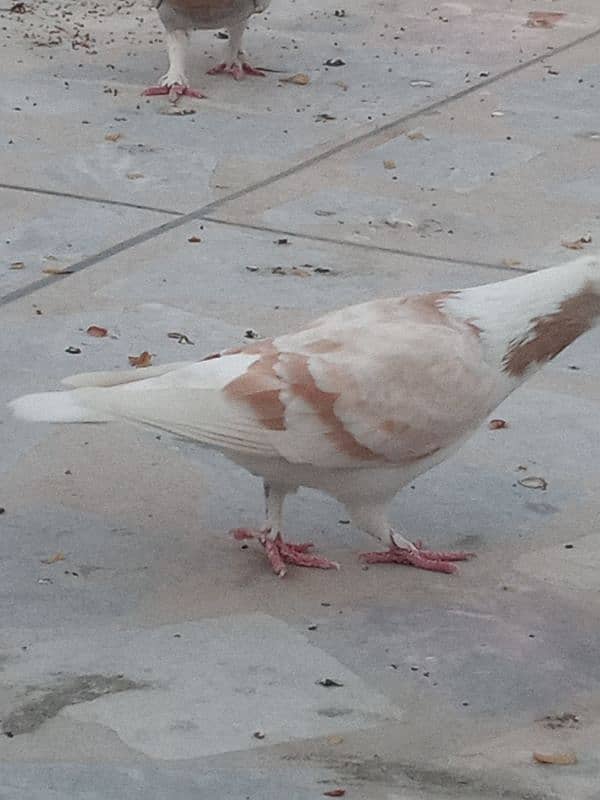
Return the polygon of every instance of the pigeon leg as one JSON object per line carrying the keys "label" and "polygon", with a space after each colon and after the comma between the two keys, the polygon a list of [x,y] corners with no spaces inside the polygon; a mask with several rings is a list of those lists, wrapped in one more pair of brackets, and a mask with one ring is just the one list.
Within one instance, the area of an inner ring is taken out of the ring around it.
{"label": "pigeon leg", "polygon": [[198,98],[204,98],[203,94],[189,86],[185,71],[186,50],[189,37],[187,32],[183,30],[166,31],[167,44],[169,59],[169,70],[161,79],[159,85],[150,87],[143,92],[145,96],[168,95],[172,99],[176,99],[180,96],[188,96]]}
{"label": "pigeon leg", "polygon": [[299,566],[324,569],[339,569],[337,563],[311,553],[313,544],[309,542],[297,544],[288,543],[283,540],[280,531],[281,527],[283,504],[288,490],[279,486],[273,486],[265,482],[264,486],[266,505],[266,522],[264,527],[258,530],[245,528],[235,529],[232,533],[237,540],[256,539],[263,545],[268,559],[276,575],[283,578],[287,571],[286,564]]}
{"label": "pigeon leg", "polygon": [[249,64],[245,59],[245,54],[241,47],[243,35],[245,28],[245,23],[239,23],[229,28],[229,60],[218,65],[209,70],[207,74],[216,75],[214,74],[226,73],[232,75],[235,80],[241,80],[246,75],[265,77],[265,73]]}
{"label": "pigeon leg", "polygon": [[456,572],[457,568],[453,562],[468,560],[476,555],[473,553],[460,551],[455,552],[432,551],[424,549],[421,542],[412,543],[391,528],[389,532],[390,544],[389,550],[363,553],[360,557],[367,564],[392,563],[410,566],[429,571],[446,573],[448,574]]}

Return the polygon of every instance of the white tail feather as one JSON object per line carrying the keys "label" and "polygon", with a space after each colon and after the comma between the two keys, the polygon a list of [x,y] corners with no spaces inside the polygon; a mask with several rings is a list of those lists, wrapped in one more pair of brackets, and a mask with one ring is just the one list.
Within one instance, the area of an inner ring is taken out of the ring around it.
{"label": "white tail feather", "polygon": [[96,422],[106,422],[112,419],[110,415],[86,408],[79,401],[78,392],[48,392],[42,393],[25,395],[9,403],[13,412],[17,417],[27,421],[36,422],[73,423]]}
{"label": "white tail feather", "polygon": [[164,365],[133,370],[101,371],[82,373],[70,376],[62,380],[62,384],[71,388],[92,387],[109,387],[136,382],[163,375],[194,363],[189,361],[175,362]]}

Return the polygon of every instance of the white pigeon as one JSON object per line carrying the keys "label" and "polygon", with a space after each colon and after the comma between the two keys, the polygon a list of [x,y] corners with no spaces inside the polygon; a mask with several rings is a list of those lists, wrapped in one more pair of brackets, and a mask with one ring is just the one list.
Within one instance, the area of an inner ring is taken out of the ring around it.
{"label": "white pigeon", "polygon": [[388,550],[363,555],[368,563],[393,562],[441,572],[455,571],[454,561],[467,559],[471,554],[427,551],[391,529],[387,509],[399,489],[455,452],[497,405],[532,374],[600,320],[600,258],[585,257],[560,266],[502,282],[460,290],[376,300],[330,313],[297,332],[211,355],[202,360],[128,371],[83,374],[66,380],[72,391],[27,395],[10,403],[15,413],[25,420],[60,422],[107,422],[120,420],[157,428],[220,451],[264,480],[267,519],[261,530],[237,529],[237,538],[256,537],[262,544],[275,573],[283,577],[287,564],[325,568],[336,567],[335,563],[309,552],[310,544],[292,545],[282,538],[282,508],[285,497],[305,485],[331,494],[346,506],[355,525],[390,546]]}
{"label": "white pigeon", "polygon": [[271,0],[155,0],[157,10],[165,29],[169,61],[169,71],[161,78],[160,85],[146,89],[144,94],[149,96],[163,94],[174,96],[185,95],[196,97],[204,97],[201,93],[190,87],[186,73],[186,53],[190,30],[227,28],[229,35],[229,51],[227,60],[210,70],[208,74],[229,73],[238,81],[246,75],[264,76],[264,72],[251,66],[246,60],[242,47],[242,39],[248,20],[252,15],[264,12],[270,4]]}

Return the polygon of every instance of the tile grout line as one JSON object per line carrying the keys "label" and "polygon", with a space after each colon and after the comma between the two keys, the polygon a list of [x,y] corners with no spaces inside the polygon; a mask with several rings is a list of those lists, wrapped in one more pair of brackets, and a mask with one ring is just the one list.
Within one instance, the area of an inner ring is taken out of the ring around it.
{"label": "tile grout line", "polygon": [[382,126],[371,129],[291,167],[205,205],[194,211],[179,216],[175,219],[152,228],[83,259],[70,266],[70,272],[62,277],[58,276],[50,276],[31,283],[0,298],[0,307],[4,306],[57,282],[109,258],[193,221],[201,220],[224,205],[260,190],[302,171],[308,169],[325,160],[411,120],[459,100],[473,93],[513,75],[545,60],[569,50],[600,35],[600,27],[574,40],[489,77],[460,91],[415,110],[402,115]]}
{"label": "tile grout line", "polygon": [[211,202],[191,212],[182,212],[171,209],[163,209],[117,200],[98,198],[53,190],[7,184],[0,184],[0,188],[28,191],[93,202],[120,205],[189,218],[199,218],[224,204],[231,202],[321,162],[341,152],[389,130],[396,126],[456,101],[482,88],[491,85],[555,55],[559,54],[600,35],[600,27],[574,40],[559,46],[546,53],[537,56],[484,79],[451,95],[434,101],[427,105],[406,113],[380,126],[361,133],[287,169]]}
{"label": "tile grout line", "polygon": [[212,224],[234,227],[243,230],[249,230],[302,239],[341,246],[345,246],[386,253],[390,254],[446,263],[501,270],[509,272],[526,274],[531,273],[531,269],[507,266],[500,264],[425,253],[406,249],[339,239],[323,235],[280,229],[271,227],[221,219],[217,217],[206,216],[201,219]]}
{"label": "tile grout line", "polygon": [[108,205],[158,213],[174,216],[182,216],[185,212],[168,209],[159,208],[131,202],[90,196],[56,190],[17,185],[0,182],[0,190],[7,190],[33,194],[37,194],[66,199],[78,200],[100,205]]}

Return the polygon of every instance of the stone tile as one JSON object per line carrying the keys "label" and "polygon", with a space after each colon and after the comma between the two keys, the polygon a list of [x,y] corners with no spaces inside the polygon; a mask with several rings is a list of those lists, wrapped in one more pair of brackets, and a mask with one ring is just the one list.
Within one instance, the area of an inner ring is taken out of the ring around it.
{"label": "stone tile", "polygon": [[[525,26],[529,6],[522,0],[516,5],[505,0],[492,11],[482,2],[468,6],[453,4],[425,11],[417,2],[386,8],[386,14],[374,14],[370,2],[360,0],[343,19],[317,3],[303,7],[302,14],[291,13],[287,5],[274,3],[268,14],[252,22],[247,44],[257,61],[273,70],[265,80],[248,80],[239,85],[229,79],[205,77],[204,69],[218,59],[223,45],[210,32],[198,34],[191,76],[211,97],[206,101],[191,104],[195,114],[183,117],[164,116],[165,102],[139,98],[145,83],[156,80],[164,70],[165,56],[162,32],[155,13],[143,2],[122,4],[112,0],[100,10],[67,3],[56,9],[43,3],[29,14],[4,14],[6,71],[1,90],[2,124],[8,143],[0,155],[0,169],[7,182],[103,197],[181,211],[190,210],[277,173],[352,136],[441,99],[515,63],[590,31],[599,21],[591,3],[579,2],[565,21],[550,32]],[[279,84],[278,75],[308,72],[312,82],[307,87]],[[325,60],[339,57],[347,63],[341,68],[325,67]],[[122,133],[120,142],[106,142],[105,133]],[[489,47],[489,35],[503,42],[502,47]],[[320,122],[322,113],[335,117],[333,121]]]}
{"label": "stone tile", "polygon": [[[595,334],[584,337],[497,410],[510,426],[498,432],[482,428],[455,457],[405,490],[394,505],[393,520],[433,545],[474,549],[480,556],[451,577],[389,567],[362,569],[356,554],[373,546],[347,524],[339,504],[314,492],[301,492],[287,505],[286,528],[342,563],[339,573],[293,569],[283,583],[273,579],[255,542],[245,549],[225,535],[230,526],[261,521],[261,483],[219,456],[126,426],[27,427],[0,411],[0,579],[4,613],[0,717],[21,726],[18,736],[0,738],[2,797],[107,800],[121,796],[308,800],[341,785],[352,800],[399,800],[596,797],[598,704],[597,593],[594,581],[599,383]],[[404,291],[452,288],[497,280],[574,255],[560,243],[598,232],[594,177],[598,171],[597,36],[561,52],[552,52],[600,26],[597,0],[567,0],[555,28],[528,28],[526,0],[440,4],[355,2],[340,18],[333,3],[297,6],[275,0],[268,14],[252,22],[246,45],[257,63],[283,71],[240,84],[203,75],[224,47],[210,32],[195,35],[190,75],[211,96],[187,116],[166,116],[164,101],[140,99],[139,91],[165,69],[157,17],[139,0],[65,3],[37,3],[22,14],[1,11],[3,67],[0,160],[3,182],[132,205],[118,206],[0,189],[9,230],[3,287],[33,289],[46,254],[70,264],[123,242],[115,255],[2,306],[0,403],[26,391],[56,388],[61,377],[80,370],[126,368],[128,355],[149,349],[158,363],[195,357],[244,340],[247,329],[271,336],[337,306]],[[127,245],[127,239],[167,222],[186,212],[241,191],[239,197],[209,211],[222,222],[199,219]],[[576,750],[577,766],[550,770],[531,765],[531,749]],[[537,719],[573,709],[582,719],[576,730],[547,730]],[[542,475],[549,486],[538,492],[517,484],[520,475]],[[306,87],[280,84],[278,78],[300,71],[311,77]],[[107,326],[110,336],[93,340],[84,332],[91,323]],[[346,685],[328,690],[314,682],[328,674]],[[185,332],[194,345],[180,345],[168,333]],[[12,259],[27,262],[24,271],[6,270]],[[340,56],[347,64],[329,69],[323,61]],[[59,552],[66,560],[41,563]]]}
{"label": "stone tile", "polygon": [[[136,234],[154,227],[171,218],[167,215],[106,204],[93,205],[79,200],[4,189],[0,188],[0,212],[6,221],[0,246],[0,298],[48,276],[44,274],[43,269],[62,269]],[[10,269],[23,263],[23,269]]]}
{"label": "stone tile", "polygon": [[528,269],[563,262],[570,254],[563,244],[591,234],[593,240],[600,235],[598,216],[592,202],[600,138],[592,100],[599,78],[595,38],[570,51],[561,53],[457,100],[372,137],[320,163],[238,199],[212,213],[217,218],[282,228],[291,231],[444,257],[461,258]]}
{"label": "stone tile", "polygon": [[[142,630],[96,631],[94,648],[77,637],[33,642],[5,670],[7,678],[18,683],[29,695],[65,693],[71,679],[61,682],[62,676],[105,676],[105,681],[128,680],[131,689],[98,689],[95,700],[87,701],[65,697],[65,713],[76,720],[99,723],[113,729],[129,747],[158,759],[182,759],[263,746],[255,732],[264,733],[265,744],[321,736],[367,727],[397,717],[399,713],[384,696],[372,691],[350,671],[274,618],[261,615],[235,617]],[[12,710],[7,720],[17,719],[22,727],[41,724],[36,705],[49,702],[44,698],[19,711]],[[327,688],[317,683],[328,678],[344,685]],[[54,688],[48,674],[58,677]],[[36,719],[22,721],[26,714]]]}
{"label": "stone tile", "polygon": [[162,800],[166,797],[176,796],[182,800],[194,800],[219,796],[223,800],[244,800],[249,797],[277,800],[285,796],[293,800],[311,800],[327,789],[327,784],[319,786],[319,780],[327,780],[323,776],[302,768],[279,766],[277,770],[222,767],[218,769],[185,768],[176,771],[157,763],[116,766],[109,764],[58,765],[51,763],[38,763],[31,765],[10,765],[3,771],[2,788],[6,800],[19,800],[25,796],[34,800],[120,800],[125,795],[132,797],[138,794],[149,800]]}

